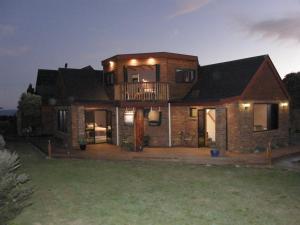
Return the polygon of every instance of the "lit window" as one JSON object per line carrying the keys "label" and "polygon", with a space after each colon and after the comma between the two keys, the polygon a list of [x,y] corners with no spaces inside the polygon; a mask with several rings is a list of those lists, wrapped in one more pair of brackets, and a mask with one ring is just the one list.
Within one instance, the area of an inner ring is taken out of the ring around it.
{"label": "lit window", "polygon": [[254,109],[253,107],[254,113],[254,125],[253,130],[256,131],[263,131],[275,129],[278,129],[278,104],[254,104]]}
{"label": "lit window", "polygon": [[194,81],[196,77],[195,74],[195,70],[191,69],[176,69],[176,71],[175,78],[177,83],[190,83]]}
{"label": "lit window", "polygon": [[57,128],[59,131],[67,133],[67,118],[68,110],[58,110],[57,113]]}
{"label": "lit window", "polygon": [[198,112],[197,108],[190,108],[190,117],[197,117],[198,116]]}

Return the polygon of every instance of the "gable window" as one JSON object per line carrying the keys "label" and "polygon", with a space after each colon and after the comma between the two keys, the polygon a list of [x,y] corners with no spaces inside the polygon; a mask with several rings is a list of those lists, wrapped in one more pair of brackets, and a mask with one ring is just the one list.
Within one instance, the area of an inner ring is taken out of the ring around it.
{"label": "gable window", "polygon": [[253,130],[256,131],[264,131],[269,130],[278,129],[278,104],[254,104],[254,125]]}
{"label": "gable window", "polygon": [[67,133],[67,118],[68,110],[58,110],[57,113],[57,129],[62,132]]}
{"label": "gable window", "polygon": [[113,85],[114,83],[114,73],[112,72],[108,72],[104,74],[105,82],[106,85]]}
{"label": "gable window", "polygon": [[176,69],[175,78],[176,82],[179,83],[190,83],[194,81],[196,77],[195,72],[195,70],[191,69]]}

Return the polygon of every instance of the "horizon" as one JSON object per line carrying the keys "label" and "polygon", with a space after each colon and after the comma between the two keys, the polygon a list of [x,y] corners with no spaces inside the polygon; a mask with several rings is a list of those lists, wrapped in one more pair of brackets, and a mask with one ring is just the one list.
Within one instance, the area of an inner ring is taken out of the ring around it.
{"label": "horizon", "polygon": [[25,92],[30,82],[35,87],[36,78],[38,69],[57,69],[67,63],[69,68],[81,68],[90,64],[96,70],[102,69],[101,61],[117,54],[130,54],[144,52],[171,52],[197,56],[200,66],[262,55],[269,55],[282,79],[287,74],[300,71],[300,0],[274,1],[268,0],[245,2],[234,0],[225,1],[215,0],[169,0],[163,1],[155,0],[151,2],[134,0],[89,1],[89,4],[82,4],[84,1],[45,1],[31,0],[24,2],[13,1],[0,2],[0,106],[4,109],[16,109],[20,94]]}

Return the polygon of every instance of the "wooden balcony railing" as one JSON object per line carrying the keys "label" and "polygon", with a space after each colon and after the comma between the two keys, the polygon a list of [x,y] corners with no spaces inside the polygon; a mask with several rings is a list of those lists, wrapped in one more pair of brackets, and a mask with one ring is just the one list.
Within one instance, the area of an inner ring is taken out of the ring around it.
{"label": "wooden balcony railing", "polygon": [[138,83],[124,83],[115,85],[114,91],[115,95],[115,100],[131,101],[165,101],[169,100],[169,87],[168,83],[160,82],[142,82]]}

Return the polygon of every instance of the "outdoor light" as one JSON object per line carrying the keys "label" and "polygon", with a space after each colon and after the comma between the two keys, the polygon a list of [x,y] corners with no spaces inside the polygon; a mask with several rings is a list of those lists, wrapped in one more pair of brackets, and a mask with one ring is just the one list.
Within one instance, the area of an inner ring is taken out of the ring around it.
{"label": "outdoor light", "polygon": [[124,123],[127,125],[133,125],[134,121],[134,109],[130,110],[128,110],[126,109],[124,113]]}
{"label": "outdoor light", "polygon": [[248,110],[248,108],[249,108],[251,104],[249,103],[242,103],[242,106],[244,110]]}
{"label": "outdoor light", "polygon": [[129,63],[130,65],[135,66],[137,65],[137,60],[135,59],[131,59]]}
{"label": "outdoor light", "polygon": [[280,105],[283,107],[287,107],[288,106],[288,102],[282,102]]}
{"label": "outdoor light", "polygon": [[150,58],[147,60],[147,64],[152,65],[156,64],[155,63],[155,59],[154,58]]}
{"label": "outdoor light", "polygon": [[109,61],[109,63],[110,67],[114,67],[114,62],[113,61]]}

